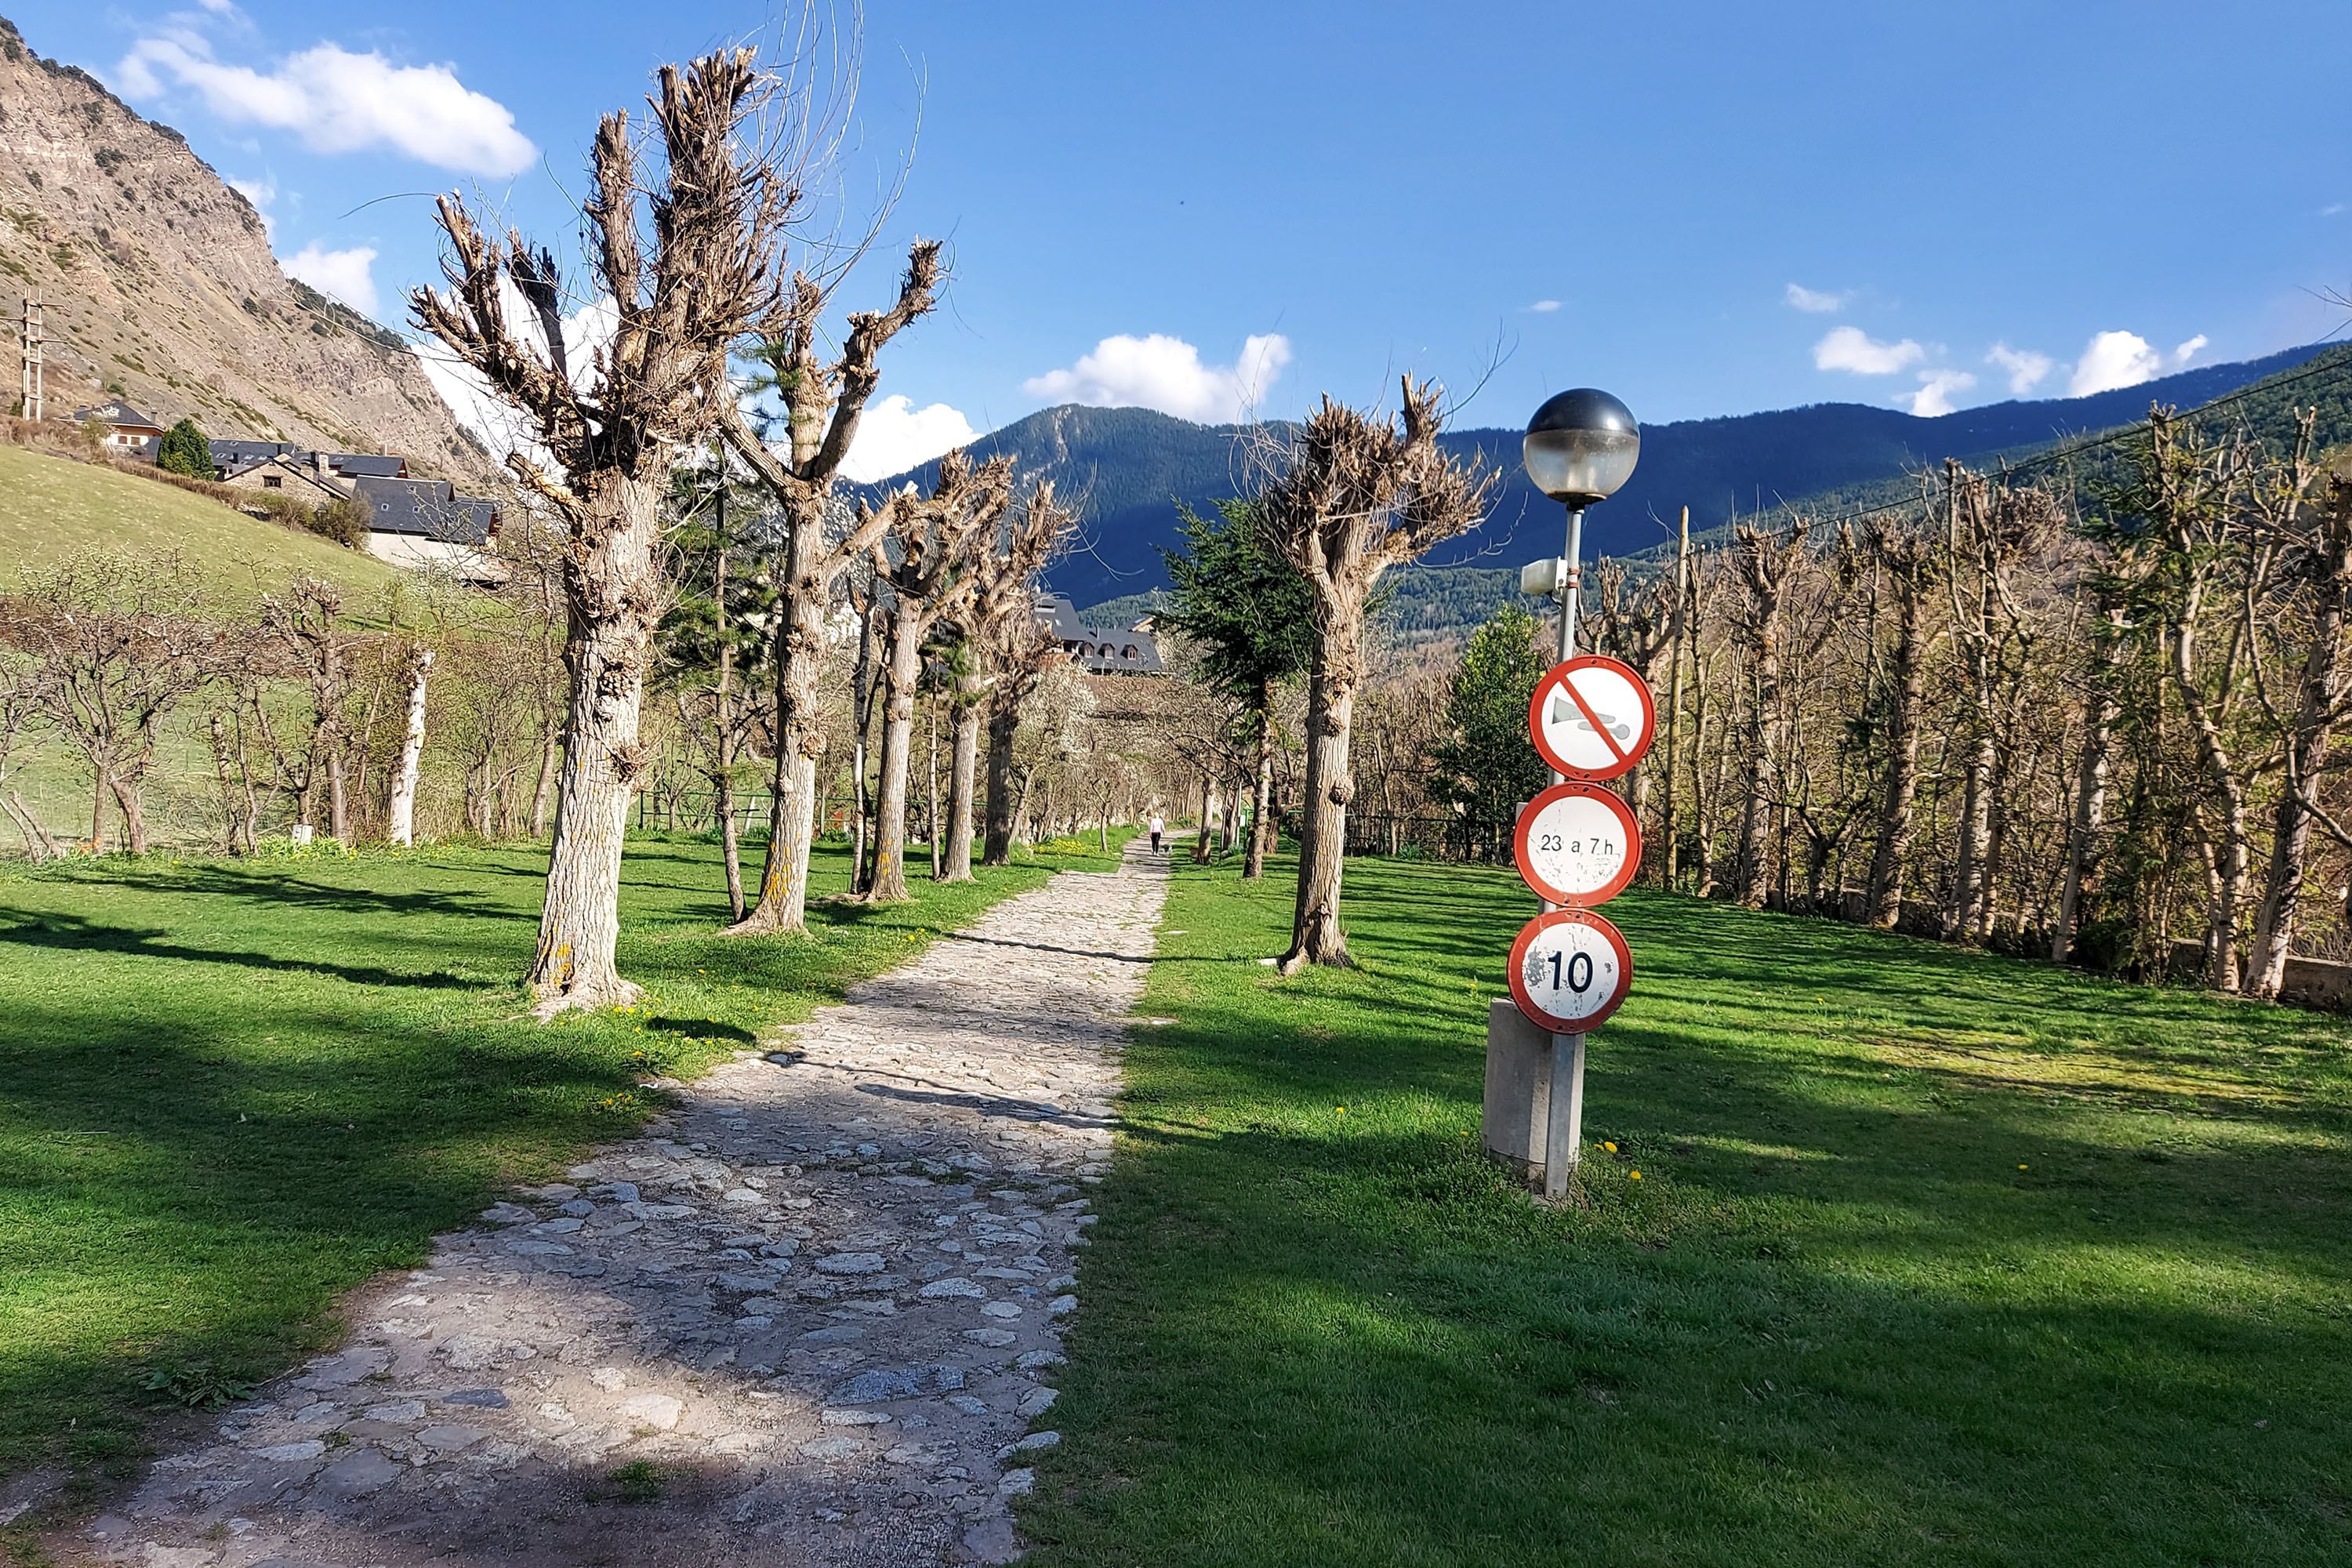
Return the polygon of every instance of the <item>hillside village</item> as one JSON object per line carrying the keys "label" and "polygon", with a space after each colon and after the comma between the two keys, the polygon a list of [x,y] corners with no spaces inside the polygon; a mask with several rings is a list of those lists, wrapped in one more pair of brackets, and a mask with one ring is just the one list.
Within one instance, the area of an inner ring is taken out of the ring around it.
{"label": "hillside village", "polygon": [[[430,570],[482,586],[504,583],[509,574],[496,554],[499,508],[494,500],[459,494],[450,480],[412,477],[406,458],[398,455],[306,451],[289,443],[225,437],[207,439],[215,482],[256,493],[274,492],[312,501],[348,500],[362,508],[368,552],[394,565]],[[69,422],[77,427],[102,429],[101,446],[111,456],[153,464],[166,427],[120,399],[73,409]]]}

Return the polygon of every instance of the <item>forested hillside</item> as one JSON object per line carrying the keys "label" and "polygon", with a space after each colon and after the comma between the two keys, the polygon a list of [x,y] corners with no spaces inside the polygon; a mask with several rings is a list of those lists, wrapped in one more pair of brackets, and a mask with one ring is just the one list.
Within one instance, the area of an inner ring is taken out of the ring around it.
{"label": "forested hillside", "polygon": [[[1685,504],[1702,535],[1738,517],[1803,498],[1826,506],[1881,493],[1908,472],[1954,456],[1985,468],[2001,456],[2037,452],[2058,441],[2128,424],[2156,404],[2191,407],[2303,366],[2316,352],[2306,347],[2246,362],[2206,367],[2091,397],[1997,404],[1931,418],[1853,404],[1828,404],[1722,418],[1661,423],[1645,427],[1642,462],[1627,489],[1591,517],[1587,547],[1593,554],[1630,555],[1664,542]],[[1248,487],[1243,427],[1198,426],[1149,410],[1064,405],[1020,420],[974,444],[977,455],[1016,454],[1024,472],[1054,479],[1064,494],[1082,498],[1085,542],[1052,571],[1052,584],[1083,605],[1123,598],[1166,585],[1158,551],[1176,543],[1177,500],[1202,510]],[[1435,554],[1429,566],[1498,568],[1556,549],[1557,508],[1529,489],[1518,471],[1518,429],[1454,430],[1442,439],[1454,453],[1479,453],[1507,473],[1484,527]],[[2352,432],[2352,351],[2333,350],[2329,373],[2297,384],[2294,396],[2324,399],[2328,425]],[[932,464],[887,482],[931,482]]]}

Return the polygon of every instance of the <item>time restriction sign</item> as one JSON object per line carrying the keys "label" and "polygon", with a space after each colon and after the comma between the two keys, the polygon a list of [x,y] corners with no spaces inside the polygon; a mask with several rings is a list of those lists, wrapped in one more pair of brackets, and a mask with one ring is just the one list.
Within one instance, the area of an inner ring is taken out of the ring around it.
{"label": "time restriction sign", "polygon": [[1515,841],[1516,861],[1524,879],[1545,901],[1557,905],[1595,906],[1612,899],[1629,884],[1639,867],[1642,847],[1638,826],[1629,806],[1615,795],[1596,785],[1571,782],[1551,786],[1537,795],[1518,818]]}
{"label": "time restriction sign", "polygon": [[1597,654],[1572,657],[1553,667],[1538,683],[1530,703],[1529,730],[1538,750],[1550,766],[1568,778],[1595,781],[1610,780],[1629,772],[1648,750],[1655,729],[1655,705],[1647,686],[1632,668],[1619,661]]}
{"label": "time restriction sign", "polygon": [[1596,913],[1583,909],[1566,909],[1538,915],[1522,929],[1510,953],[1508,979],[1515,1001],[1528,1018],[1559,1035],[1580,1035],[1594,1029],[1620,1006],[1631,986],[1633,965],[1627,943],[1613,924]]}

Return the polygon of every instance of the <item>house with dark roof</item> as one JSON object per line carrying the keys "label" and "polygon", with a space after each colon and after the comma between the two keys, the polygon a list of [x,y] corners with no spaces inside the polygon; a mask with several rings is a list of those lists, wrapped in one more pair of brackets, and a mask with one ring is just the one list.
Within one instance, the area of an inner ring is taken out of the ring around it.
{"label": "house with dark roof", "polygon": [[165,427],[123,401],[118,399],[74,410],[73,420],[78,426],[95,422],[105,426],[107,433],[102,439],[105,449],[111,455],[154,457]]}
{"label": "house with dark roof", "polygon": [[1158,675],[1166,673],[1148,618],[1127,627],[1093,626],[1084,622],[1070,599],[1058,593],[1041,593],[1035,608],[1040,626],[1051,632],[1067,653],[1091,674]]}
{"label": "house with dark roof", "polygon": [[448,572],[467,582],[492,585],[506,581],[509,568],[497,556],[495,547],[500,512],[492,500],[457,495],[449,481],[363,475],[353,479],[353,498],[366,510],[370,553],[394,564]]}

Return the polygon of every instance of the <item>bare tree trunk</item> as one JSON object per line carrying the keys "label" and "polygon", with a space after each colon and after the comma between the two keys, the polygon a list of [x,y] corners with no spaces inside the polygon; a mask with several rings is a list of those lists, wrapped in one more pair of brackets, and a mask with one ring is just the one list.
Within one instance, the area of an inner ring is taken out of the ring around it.
{"label": "bare tree trunk", "polygon": [[1243,804],[1249,788],[1242,775],[1236,774],[1230,782],[1227,806],[1219,856],[1229,856],[1239,843],[1244,812]]}
{"label": "bare tree trunk", "polygon": [[62,850],[55,839],[30,811],[17,791],[12,788],[8,793],[6,804],[26,842],[28,857],[37,864],[62,858]]}
{"label": "bare tree trunk", "polygon": [[2256,996],[2276,998],[2284,983],[2298,905],[2309,868],[2312,830],[2317,816],[2319,787],[2338,712],[2348,599],[2352,601],[2352,487],[2340,488],[2322,522],[2316,590],[2294,722],[2285,746],[2286,777],[2277,800],[2269,866],[2251,955],[2249,990]]}
{"label": "bare tree trunk", "polygon": [[[208,731],[225,820],[224,852],[234,857],[239,850],[237,821],[225,718],[216,710],[211,716]],[[36,852],[34,858],[37,862],[43,858]]]}
{"label": "bare tree trunk", "polygon": [[823,747],[818,676],[824,640],[824,606],[811,563],[823,548],[814,525],[796,524],[788,545],[786,577],[790,588],[777,627],[776,688],[777,720],[769,841],[758,900],[752,910],[730,931],[740,934],[804,933],[809,867],[816,824],[814,816],[817,757]]}
{"label": "bare tree trunk", "polygon": [[1899,922],[1905,872],[1910,848],[1926,671],[1921,595],[1913,585],[1898,580],[1896,584],[1897,627],[1893,676],[1893,707],[1888,722],[1889,758],[1876,843],[1869,872],[1866,900],[1868,923],[1891,930]]}
{"label": "bare tree trunk", "polygon": [[2059,910],[2052,941],[2052,962],[2063,963],[2073,960],[2094,849],[2103,825],[2104,809],[2111,772],[2115,724],[2120,713],[2115,688],[2123,663],[2123,609],[2108,610],[2108,648],[2087,706],[2085,739],[2073,793],[2073,808],[2065,847]]}
{"label": "bare tree trunk", "polygon": [[409,661],[410,682],[402,749],[390,795],[387,827],[388,842],[405,847],[413,843],[415,805],[425,735],[428,674],[435,655],[430,649],[420,647],[413,650]]}
{"label": "bare tree trunk", "polygon": [[926,715],[928,743],[928,775],[925,826],[929,856],[931,879],[935,883],[942,879],[942,849],[940,829],[940,763],[938,705],[935,700],[927,705]]}
{"label": "bare tree trunk", "polygon": [[1261,684],[1256,709],[1255,785],[1252,818],[1243,876],[1245,880],[1262,878],[1276,830],[1273,809],[1275,741],[1274,697],[1271,681]]}
{"label": "bare tree trunk", "polygon": [[731,921],[741,921],[746,911],[734,786],[734,768],[737,762],[733,680],[733,647],[727,601],[730,572],[730,553],[724,525],[726,492],[723,479],[717,493],[716,510],[719,541],[714,569],[714,624],[718,633],[716,692],[714,698],[715,746],[714,802],[722,849],[723,868]]}
{"label": "bare tree trunk", "polygon": [[1201,804],[1196,837],[1191,858],[1195,864],[1206,864],[1211,858],[1213,845],[1211,820],[1215,803],[1215,777],[1213,772],[1204,769],[1202,775]]}
{"label": "bare tree trunk", "polygon": [[108,781],[124,824],[128,852],[134,856],[143,856],[148,853],[149,844],[142,806],[141,783],[135,779],[126,781],[118,777],[110,777]]}
{"label": "bare tree trunk", "polygon": [[637,731],[653,629],[661,598],[656,559],[658,496],[653,482],[614,476],[593,501],[578,531],[587,545],[566,568],[582,580],[568,596],[572,607],[566,651],[572,721],[559,776],[546,891],[536,956],[525,981],[539,995],[543,1016],[565,1007],[600,1008],[635,1001],[643,992],[617,973],[618,888],[629,805],[647,761]]}
{"label": "bare tree trunk", "polygon": [[2237,946],[2237,921],[2249,876],[2250,847],[2245,793],[2195,674],[2195,639],[2200,595],[2192,589],[2184,615],[2172,629],[2172,675],[2196,741],[2200,761],[2222,813],[2222,832],[2213,847],[2213,884],[2206,942],[2207,983],[2218,991],[2235,992],[2240,989]]}
{"label": "bare tree trunk", "polygon": [[93,799],[89,844],[92,854],[103,853],[103,839],[110,782],[107,768],[102,764],[94,766]]}
{"label": "bare tree trunk", "polygon": [[1981,908],[1989,826],[1990,795],[1994,763],[1994,739],[1978,716],[1978,734],[1971,745],[1966,765],[1958,852],[1951,907],[1947,919],[1948,933],[1959,940],[1973,939]]}
{"label": "bare tree trunk", "polygon": [[1344,859],[1346,814],[1354,792],[1349,763],[1355,669],[1360,667],[1360,618],[1329,615],[1328,605],[1308,694],[1307,764],[1303,797],[1299,875],[1292,944],[1277,967],[1284,975],[1295,974],[1308,963],[1346,965],[1349,960],[1339,914]]}
{"label": "bare tree trunk", "polygon": [[[951,753],[946,854],[940,879],[950,883],[973,879],[971,848],[978,744],[982,720],[978,703],[960,703],[951,710]],[[995,787],[992,772],[992,794]]]}
{"label": "bare tree trunk", "polygon": [[[1013,788],[1013,745],[1019,721],[1019,704],[992,693],[987,719],[989,743],[987,763],[985,827],[982,865],[993,867],[1009,866],[1016,808]],[[1021,792],[1025,800],[1026,780]]]}
{"label": "bare tree trunk", "polygon": [[922,606],[902,595],[897,598],[887,643],[887,658],[881,682],[882,735],[878,795],[871,877],[866,896],[877,904],[909,901],[905,873],[906,824],[916,687],[921,668]]}

